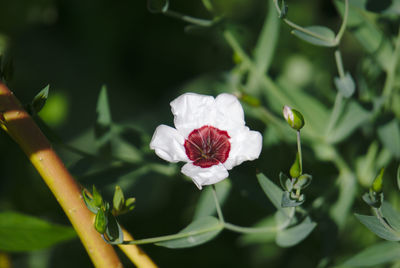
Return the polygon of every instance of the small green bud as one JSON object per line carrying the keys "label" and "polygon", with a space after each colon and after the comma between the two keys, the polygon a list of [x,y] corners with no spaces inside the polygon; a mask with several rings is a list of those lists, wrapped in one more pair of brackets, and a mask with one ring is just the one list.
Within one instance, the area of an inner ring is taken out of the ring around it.
{"label": "small green bud", "polygon": [[299,130],[304,126],[305,122],[303,117],[301,113],[298,111],[286,105],[283,108],[283,115],[285,119],[292,128],[296,130]]}
{"label": "small green bud", "polygon": [[294,178],[298,178],[302,173],[301,167],[300,166],[299,155],[297,152],[295,161],[291,167],[289,172],[291,177]]}
{"label": "small green bud", "polygon": [[123,207],[125,202],[125,199],[121,187],[117,185],[115,188],[115,190],[113,200],[113,206],[116,211],[120,211]]}
{"label": "small green bud", "polygon": [[373,182],[372,187],[371,187],[373,191],[377,193],[381,193],[382,192],[383,180],[384,168],[382,168],[380,172]]}
{"label": "small green bud", "polygon": [[99,209],[97,213],[95,218],[95,222],[94,226],[97,231],[102,234],[104,234],[106,230],[108,222],[106,214],[106,213],[102,208],[100,209]]}

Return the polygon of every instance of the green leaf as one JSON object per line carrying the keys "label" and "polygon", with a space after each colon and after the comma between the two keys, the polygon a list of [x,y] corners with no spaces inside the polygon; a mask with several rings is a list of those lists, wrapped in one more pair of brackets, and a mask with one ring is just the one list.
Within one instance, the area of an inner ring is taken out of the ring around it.
{"label": "green leaf", "polygon": [[82,190],[82,195],[85,203],[87,207],[92,213],[96,214],[100,208],[101,207],[96,205],[94,200],[89,196],[87,190],[85,189]]}
{"label": "green leaf", "polygon": [[[364,47],[365,51],[374,57],[377,61],[381,68],[387,71],[390,70],[392,62],[393,54],[393,48],[390,39],[385,36],[382,31],[370,18],[367,14],[360,9],[353,5],[349,5],[349,12],[348,19],[347,28],[359,42],[362,47]],[[342,1],[335,0],[334,2],[340,14],[343,16],[344,12],[344,5]],[[370,1],[373,2],[379,2],[377,1]],[[353,3],[356,1],[350,1]]]}
{"label": "green leaf", "polygon": [[115,186],[115,190],[113,198],[113,208],[117,211],[121,210],[123,208],[125,201],[124,195],[119,185]]}
{"label": "green leaf", "polygon": [[265,174],[259,173],[261,174],[257,174],[257,178],[260,185],[264,192],[270,200],[275,207],[279,210],[282,210],[281,203],[283,192],[280,188],[264,175]]}
{"label": "green leaf", "polygon": [[400,128],[397,120],[393,119],[392,121],[378,128],[378,135],[380,139],[383,144],[396,158],[400,158]]}
{"label": "green leaf", "polygon": [[[207,216],[211,216],[216,212],[216,208],[212,191],[211,187],[206,187],[201,193],[200,197],[197,203],[193,220],[198,219]],[[217,195],[219,202],[222,206],[229,194],[231,189],[231,181],[226,179],[216,184],[215,184]]]}
{"label": "green leaf", "polygon": [[368,120],[369,120],[371,116],[371,112],[364,110],[358,103],[354,101],[350,101],[347,105],[343,113],[343,114],[339,120],[339,122],[330,133],[327,133],[328,135],[327,139],[329,143],[336,143],[341,141],[345,139]]}
{"label": "green leaf", "polygon": [[299,243],[303,240],[313,231],[317,224],[316,223],[311,221],[311,220],[308,216],[303,222],[298,225],[295,226],[288,229],[281,230],[277,232],[276,241],[277,244],[282,247],[290,247],[295,245]]}
{"label": "green leaf", "polygon": [[393,261],[400,260],[400,244],[393,242],[382,242],[377,244],[376,244],[369,247],[352,257],[342,264],[343,266],[354,267],[378,266],[378,265]]}
{"label": "green leaf", "polygon": [[274,241],[275,237],[277,231],[275,218],[274,215],[272,215],[264,218],[252,226],[253,227],[257,228],[262,227],[270,227],[272,231],[268,232],[258,233],[251,233],[245,234],[240,237],[239,243],[242,245],[256,244],[263,243],[267,243],[273,241]]}
{"label": "green leaf", "polygon": [[291,191],[292,187],[291,179],[285,174],[282,172],[280,172],[279,175],[280,183],[282,188],[288,191]]}
{"label": "green leaf", "polygon": [[123,232],[119,224],[114,216],[108,211],[107,212],[107,224],[105,232],[105,234],[110,241],[114,243],[112,244],[119,244],[123,242]]}
{"label": "green leaf", "polygon": [[[322,26],[310,26],[308,27],[303,27],[310,33],[306,33],[298,30],[293,30],[292,33],[293,34],[303,40],[309,43],[319,46],[324,46],[331,47],[336,45],[335,42],[335,33],[330,29],[326,27]],[[320,38],[319,38],[315,36],[320,36]]]}
{"label": "green leaf", "polygon": [[103,234],[106,232],[108,221],[106,214],[106,213],[102,208],[100,209],[99,209],[96,215],[95,220],[94,226],[97,231],[101,234]]}
{"label": "green leaf", "polygon": [[112,137],[112,131],[111,133],[112,123],[111,114],[109,104],[107,92],[107,86],[102,86],[100,93],[98,98],[96,111],[97,113],[97,118],[95,126],[95,134],[97,146],[100,150],[106,153],[111,153],[111,143],[110,141]]}
{"label": "green leaf", "polygon": [[34,98],[30,106],[30,112],[33,114],[37,114],[44,106],[47,100],[49,91],[49,85],[48,85],[40,91]]}
{"label": "green leaf", "polygon": [[335,77],[334,80],[335,85],[337,89],[345,98],[349,98],[354,94],[356,86],[355,87],[355,83],[350,73],[348,71],[344,77]]}
{"label": "green leaf", "polygon": [[214,217],[209,216],[207,217],[201,218],[194,221],[181,231],[177,234],[182,234],[189,235],[185,237],[158,243],[155,245],[157,245],[169,248],[182,248],[193,247],[204,243],[212,239],[218,235],[222,231],[223,227],[219,220]]}
{"label": "green leaf", "polygon": [[400,213],[393,208],[391,204],[385,201],[382,203],[381,210],[382,214],[385,219],[389,224],[392,228],[399,232],[400,232]]}
{"label": "green leaf", "polygon": [[0,251],[6,251],[15,252],[36,250],[49,247],[61,242],[69,240],[76,237],[75,231],[70,227],[53,224],[35,217],[22,214],[15,212],[8,211],[6,212],[0,212]]}
{"label": "green leaf", "polygon": [[358,214],[354,214],[359,221],[364,224],[367,228],[378,236],[386,240],[393,241],[400,241],[400,235],[396,235],[394,232],[389,229],[388,229],[374,216],[362,215]]}
{"label": "green leaf", "polygon": [[400,191],[400,164],[397,170],[397,184]]}
{"label": "green leaf", "polygon": [[346,222],[348,216],[356,195],[357,186],[357,182],[355,176],[351,173],[343,173],[338,177],[339,189],[339,195],[337,200],[331,208],[330,213],[332,217],[336,223],[340,228],[343,227]]}
{"label": "green leaf", "polygon": [[92,191],[93,199],[93,204],[97,207],[101,207],[103,203],[103,199],[101,195],[96,188],[94,184],[93,186],[93,193]]}
{"label": "green leaf", "polygon": [[304,203],[305,199],[303,195],[302,195],[299,197],[303,199],[298,200],[294,199],[291,198],[291,193],[287,191],[285,191],[282,196],[282,200],[281,203],[282,207],[294,207],[299,206]]}

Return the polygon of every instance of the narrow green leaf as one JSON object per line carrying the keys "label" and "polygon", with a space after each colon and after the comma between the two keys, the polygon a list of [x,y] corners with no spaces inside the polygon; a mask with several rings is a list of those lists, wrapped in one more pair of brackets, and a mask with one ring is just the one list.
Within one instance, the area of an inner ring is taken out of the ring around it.
{"label": "narrow green leaf", "polygon": [[15,252],[36,250],[46,248],[56,244],[76,237],[75,231],[70,227],[53,224],[38,218],[14,212],[9,211],[7,212],[0,212],[0,251],[4,251]]}
{"label": "narrow green leaf", "polygon": [[30,108],[32,114],[37,114],[44,106],[47,100],[49,91],[49,85],[48,85],[40,91],[34,98],[32,101]]}
{"label": "narrow green leaf", "polygon": [[282,172],[280,172],[279,175],[280,183],[282,188],[288,191],[291,191],[292,185],[291,186],[291,181],[287,175]]}
{"label": "narrow green leaf", "polygon": [[97,113],[97,118],[94,130],[95,130],[96,145],[99,150],[106,155],[111,154],[112,122],[107,92],[107,86],[102,86],[101,90],[98,98],[96,111]]}
{"label": "narrow green leaf", "polygon": [[193,247],[204,243],[212,239],[218,235],[223,228],[223,225],[219,221],[219,220],[214,217],[209,216],[207,217],[201,218],[194,221],[181,231],[180,230],[179,234],[186,234],[189,236],[185,237],[176,239],[163,242],[160,242],[155,245],[157,245],[169,248],[182,248]]}
{"label": "narrow green leaf", "polygon": [[364,110],[358,103],[354,101],[350,101],[345,108],[343,114],[339,120],[339,122],[334,128],[328,135],[327,140],[331,143],[335,143],[339,142],[343,140],[353,133],[356,129],[363,125],[371,116],[371,112]]}
{"label": "narrow green leaf", "polygon": [[96,188],[94,184],[93,186],[93,190],[92,194],[93,198],[93,204],[97,207],[101,207],[103,203],[103,199],[101,195]]}
{"label": "narrow green leaf", "polygon": [[[206,187],[201,193],[200,197],[197,203],[193,220],[198,219],[207,216],[212,216],[216,212],[216,208],[211,187]],[[218,198],[220,204],[222,205],[225,201],[229,194],[231,189],[231,181],[226,179],[220,182],[215,185]]]}
{"label": "narrow green leaf", "polygon": [[86,189],[83,189],[82,194],[84,201],[87,207],[92,213],[96,214],[98,211],[100,207],[100,206],[95,205],[95,201],[89,196]]}
{"label": "narrow green leaf", "polygon": [[277,232],[276,241],[277,244],[282,247],[290,247],[295,245],[299,243],[303,240],[313,231],[317,224],[316,223],[311,221],[312,220],[308,217],[304,220],[298,225],[295,226],[288,229],[281,230]]}
{"label": "narrow green leaf", "polygon": [[355,176],[351,173],[343,173],[338,177],[339,187],[339,195],[337,200],[331,208],[330,213],[332,217],[336,223],[340,228],[344,226],[348,217],[353,203],[356,195],[357,186],[357,182]]}
{"label": "narrow green leaf", "polygon": [[386,124],[378,128],[378,135],[385,148],[389,150],[395,157],[400,158],[400,126],[399,128],[398,120],[394,119],[393,120]]}
{"label": "narrow green leaf", "polygon": [[123,208],[125,201],[124,195],[121,188],[117,185],[115,188],[115,190],[113,198],[113,208],[117,211],[121,210]]}
{"label": "narrow green leaf", "polygon": [[382,242],[371,246],[365,249],[359,253],[349,259],[342,264],[343,266],[354,267],[364,267],[373,266],[373,267],[389,262],[400,260],[400,243],[390,242],[385,241],[387,242]]}
{"label": "narrow green leaf", "polygon": [[107,90],[107,86],[103,85],[100,92],[97,103],[97,110],[96,108],[97,114],[97,124],[104,126],[109,126],[112,122],[111,118],[111,114],[109,104]]}
{"label": "narrow green leaf", "polygon": [[400,235],[396,235],[395,233],[388,229],[374,216],[362,215],[358,214],[354,214],[359,221],[364,224],[367,228],[378,236],[386,240],[393,241],[400,241]]}
{"label": "narrow green leaf", "polygon": [[330,29],[326,27],[322,26],[311,26],[303,28],[306,29],[306,30],[318,36],[322,36],[319,38],[310,34],[297,30],[293,30],[292,33],[293,34],[299,38],[309,43],[320,46],[325,46],[330,47],[335,46],[335,33]]}
{"label": "narrow green leaf", "polygon": [[400,213],[393,208],[391,204],[385,201],[382,203],[381,210],[381,211],[384,217],[391,227],[397,231],[400,232]]}
{"label": "narrow green leaf", "polygon": [[354,94],[356,86],[355,87],[355,83],[350,73],[348,71],[345,76],[346,77],[335,77],[334,80],[335,85],[337,89],[345,98],[349,98]]}
{"label": "narrow green leaf", "polygon": [[96,215],[95,220],[94,226],[97,231],[101,234],[104,234],[106,231],[108,222],[107,218],[106,213],[103,209],[99,209]]}

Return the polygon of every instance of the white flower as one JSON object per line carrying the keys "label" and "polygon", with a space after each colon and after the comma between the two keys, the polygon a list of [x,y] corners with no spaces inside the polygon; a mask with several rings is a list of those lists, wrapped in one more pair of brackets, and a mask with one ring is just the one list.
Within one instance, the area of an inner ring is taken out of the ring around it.
{"label": "white flower", "polygon": [[170,104],[174,119],[175,128],[164,125],[158,126],[152,138],[150,146],[160,158],[170,162],[177,162],[182,161],[187,162],[181,169],[182,173],[190,177],[199,189],[204,185],[214,184],[228,177],[228,171],[244,161],[257,159],[262,149],[262,137],[259,132],[250,130],[245,126],[244,113],[241,104],[235,96],[230,94],[221,94],[214,98],[209,96],[192,93],[186,93],[173,100]]}

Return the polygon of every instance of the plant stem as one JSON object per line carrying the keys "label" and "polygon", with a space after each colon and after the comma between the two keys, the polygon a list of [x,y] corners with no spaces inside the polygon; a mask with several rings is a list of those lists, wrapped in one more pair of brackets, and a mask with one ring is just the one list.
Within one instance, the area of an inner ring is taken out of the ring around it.
{"label": "plant stem", "polygon": [[198,235],[209,232],[220,230],[224,227],[223,223],[220,223],[216,225],[208,228],[201,229],[194,231],[181,233],[177,233],[175,234],[156,237],[151,238],[147,238],[138,240],[126,241],[123,242],[124,245],[132,245],[145,244],[149,244],[172,240],[174,240],[188,237]]}
{"label": "plant stem", "polygon": [[214,199],[217,212],[218,216],[219,219],[221,223],[224,223],[224,218],[222,212],[217,195],[215,185],[214,183],[212,186],[212,191]]}
{"label": "plant stem", "polygon": [[71,222],[87,251],[91,259],[96,267],[123,267],[113,248],[102,240],[101,236],[97,233],[93,226],[94,216],[86,207],[82,199],[81,192],[78,185],[69,173],[60,159],[54,151],[47,139],[42,133],[28,113],[24,110],[18,100],[13,94],[4,84],[0,83],[0,111],[2,111],[2,120],[1,125],[22,149],[30,160],[52,192]]}
{"label": "plant stem", "polygon": [[229,223],[225,222],[224,224],[224,228],[225,228],[232,231],[240,233],[259,233],[272,232],[276,232],[278,228],[274,227],[245,227],[239,226]]}
{"label": "plant stem", "polygon": [[335,41],[336,45],[339,45],[342,37],[345,31],[347,25],[348,15],[349,7],[348,0],[345,0],[345,9],[342,23],[338,33],[335,38]]}
{"label": "plant stem", "polygon": [[206,27],[212,26],[214,22],[215,21],[209,20],[196,18],[186,15],[170,10],[167,10],[163,12],[166,15],[175,18],[180,19],[186,22],[201,26]]}
{"label": "plant stem", "polygon": [[300,173],[301,175],[303,171],[302,164],[302,156],[301,143],[300,130],[297,130],[297,146],[299,157]]}
{"label": "plant stem", "polygon": [[[141,248],[135,245],[127,245],[119,244],[118,246],[132,262],[134,264],[139,267],[154,268],[158,266],[146,255],[146,254]],[[125,239],[132,240],[134,239],[128,231],[126,231],[123,227],[123,234]]]}
{"label": "plant stem", "polygon": [[399,28],[397,38],[396,37],[395,49],[389,69],[388,68],[386,79],[384,84],[383,93],[382,93],[385,98],[385,108],[389,108],[391,99],[390,96],[392,95],[394,80],[395,82],[396,71],[400,55],[400,26]]}
{"label": "plant stem", "polygon": [[344,78],[345,76],[345,74],[343,64],[341,53],[339,49],[337,49],[337,51],[336,49],[334,53],[335,57],[335,60],[340,78]]}

